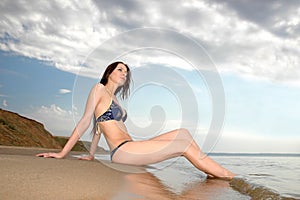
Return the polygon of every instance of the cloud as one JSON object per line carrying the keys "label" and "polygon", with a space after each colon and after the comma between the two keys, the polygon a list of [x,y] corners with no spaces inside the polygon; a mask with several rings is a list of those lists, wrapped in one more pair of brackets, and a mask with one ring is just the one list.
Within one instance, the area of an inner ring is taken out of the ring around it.
{"label": "cloud", "polygon": [[[276,28],[280,22],[287,20],[285,30],[291,30],[295,28],[299,29],[299,24],[300,20],[295,20],[300,12],[300,4],[295,1],[274,1],[270,2],[258,1],[239,1],[231,0],[226,2],[214,0],[222,9],[218,10],[222,12],[221,21],[225,21],[224,26],[220,32],[224,36],[220,47],[216,49],[212,55],[213,58],[220,67],[220,70],[227,70],[237,72],[243,75],[256,77],[300,86],[299,78],[300,74],[300,68],[298,67],[300,63],[299,55],[300,51],[299,44],[299,33],[288,34],[288,31],[282,30],[280,31]],[[287,32],[284,34],[279,34],[279,32]]]}
{"label": "cloud", "polygon": [[59,89],[59,94],[64,94],[71,93],[73,91],[66,89]]}
{"label": "cloud", "polygon": [[[136,44],[145,44],[145,41],[151,41],[154,47],[161,43],[167,48],[178,49],[189,54],[192,58],[200,56],[188,46],[185,39],[172,35],[172,37],[165,41],[159,38],[153,38],[149,32],[145,31],[138,35],[130,35],[119,43],[105,46],[105,52],[94,58],[89,57],[92,52],[108,40],[135,28],[150,27],[160,27],[173,30],[189,38],[202,45],[217,66],[218,70],[222,72],[230,71],[245,76],[256,77],[289,84],[300,85],[299,30],[299,21],[298,17],[300,10],[298,2],[293,0],[283,2],[279,1],[266,2],[257,0],[253,1],[238,1],[230,0],[225,3],[219,0],[209,1],[168,1],[157,1],[153,2],[143,1],[88,1],[82,2],[72,1],[68,2],[62,1],[41,1],[31,2],[30,6],[21,1],[11,1],[7,0],[0,3],[0,11],[3,17],[0,23],[0,50],[9,51],[25,56],[41,60],[65,71],[95,78],[95,74],[99,74],[99,68],[104,68],[110,60],[105,60],[117,50],[122,53],[124,49],[137,50],[127,54],[125,60],[131,62],[136,66],[152,62],[179,67],[183,67],[182,62],[176,62],[175,55],[165,55],[136,49]],[[120,54],[113,58],[118,58]]]}
{"label": "cloud", "polygon": [[90,50],[94,48],[102,40],[112,35],[108,27],[103,28],[99,27],[95,28],[95,20],[98,20],[100,16],[98,11],[91,1],[85,1],[84,4],[74,1],[67,3],[63,1],[39,2],[31,2],[30,7],[26,2],[20,1],[10,2],[12,1],[2,1],[0,5],[1,12],[4,19],[0,21],[1,33],[1,42],[0,49],[7,51],[11,51],[27,57],[34,58],[44,61],[64,70],[78,71],[78,67]]}
{"label": "cloud", "polygon": [[279,0],[275,0],[271,2],[266,1],[254,0],[248,1],[230,0],[226,1],[215,0],[206,2],[216,2],[221,4],[225,6],[233,12],[237,14],[241,18],[250,21],[258,25],[263,29],[265,29],[276,35],[280,37],[287,38],[285,37],[299,38],[300,29],[299,28],[300,18],[299,20],[300,9],[299,10],[300,5],[298,0],[291,0],[285,1]]}
{"label": "cloud", "polygon": [[57,135],[70,136],[71,133],[75,126],[75,117],[79,114],[75,111],[77,110],[70,111],[72,110],[65,110],[62,108],[54,104],[53,104],[48,107],[46,106],[37,107],[33,107],[31,111],[24,114],[26,116],[30,118],[32,118],[44,124],[47,130],[49,130],[53,135]]}
{"label": "cloud", "polygon": [[2,105],[5,107],[9,106],[8,105],[7,100],[3,100]]}

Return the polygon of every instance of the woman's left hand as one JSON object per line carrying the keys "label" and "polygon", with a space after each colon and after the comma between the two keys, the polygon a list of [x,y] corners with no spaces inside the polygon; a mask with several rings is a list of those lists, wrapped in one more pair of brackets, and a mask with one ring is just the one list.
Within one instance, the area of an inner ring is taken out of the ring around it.
{"label": "woman's left hand", "polygon": [[60,159],[65,157],[62,152],[56,153],[51,152],[47,153],[42,153],[35,155],[39,157],[52,158],[59,158]]}

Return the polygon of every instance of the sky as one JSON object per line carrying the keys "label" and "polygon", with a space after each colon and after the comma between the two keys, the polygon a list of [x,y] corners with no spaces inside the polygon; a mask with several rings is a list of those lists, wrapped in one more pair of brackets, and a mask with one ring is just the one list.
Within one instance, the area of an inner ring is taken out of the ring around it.
{"label": "sky", "polygon": [[[87,96],[92,86],[98,82],[106,66],[115,60],[125,61],[131,67],[133,81],[130,98],[120,101],[130,115],[126,123],[129,131],[135,139],[146,139],[170,130],[182,127],[187,128],[205,152],[258,153],[300,153],[300,105],[300,2],[296,0],[274,0],[270,1],[250,0],[207,0],[149,1],[128,0],[118,1],[91,0],[83,1],[20,1],[1,0],[0,5],[0,100],[2,108],[39,121],[54,135],[69,136],[83,113]],[[81,139],[90,140],[92,136],[87,132]],[[102,138],[101,145],[106,145]]]}

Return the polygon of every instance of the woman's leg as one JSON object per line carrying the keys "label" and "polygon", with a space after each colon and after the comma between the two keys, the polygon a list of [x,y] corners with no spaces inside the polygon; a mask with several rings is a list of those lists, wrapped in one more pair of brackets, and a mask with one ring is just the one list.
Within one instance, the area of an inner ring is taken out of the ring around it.
{"label": "woman's leg", "polygon": [[186,157],[195,167],[204,172],[210,175],[221,178],[231,178],[235,175],[224,168],[209,157],[204,154],[196,143],[193,139],[189,132],[185,129],[179,129],[161,135],[153,138],[149,140],[141,141],[129,142],[125,144],[117,150],[113,157],[113,162],[126,164],[137,165],[144,165],[156,163],[161,161],[175,157],[182,156]]}

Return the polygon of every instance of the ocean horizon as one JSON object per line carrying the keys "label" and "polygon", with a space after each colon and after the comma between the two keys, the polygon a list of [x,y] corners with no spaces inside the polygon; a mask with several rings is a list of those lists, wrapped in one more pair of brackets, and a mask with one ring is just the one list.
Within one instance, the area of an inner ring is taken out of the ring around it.
{"label": "ocean horizon", "polygon": [[213,153],[208,153],[208,155],[213,156],[259,156],[259,157],[263,156],[267,156],[282,157],[280,156],[289,157],[300,157],[300,153],[240,153],[224,152],[211,152]]}

